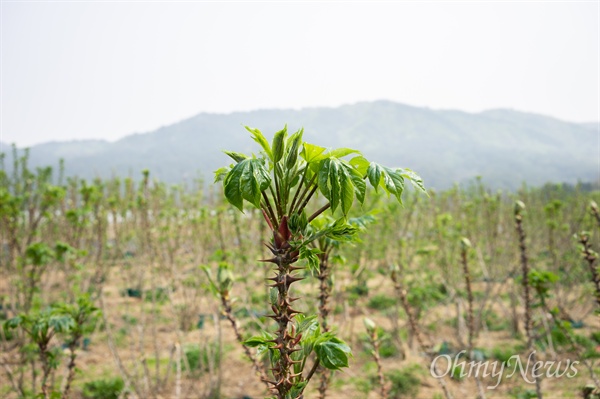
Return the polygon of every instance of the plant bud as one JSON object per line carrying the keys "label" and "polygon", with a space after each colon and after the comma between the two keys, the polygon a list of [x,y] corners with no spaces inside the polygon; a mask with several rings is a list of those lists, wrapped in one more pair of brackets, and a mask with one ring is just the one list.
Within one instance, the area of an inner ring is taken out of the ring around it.
{"label": "plant bud", "polygon": [[469,239],[465,237],[461,238],[461,247],[465,250],[472,247],[471,243]]}
{"label": "plant bud", "polygon": [[371,333],[376,329],[376,325],[373,320],[372,320],[369,318],[364,318],[363,322],[368,332]]}
{"label": "plant bud", "polygon": [[518,200],[515,203],[514,211],[515,215],[517,215],[521,213],[521,212],[525,210],[525,205],[522,201]]}

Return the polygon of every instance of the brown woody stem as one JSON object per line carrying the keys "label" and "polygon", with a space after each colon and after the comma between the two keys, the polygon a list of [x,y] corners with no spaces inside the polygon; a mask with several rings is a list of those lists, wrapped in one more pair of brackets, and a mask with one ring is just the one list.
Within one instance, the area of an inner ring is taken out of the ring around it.
{"label": "brown woody stem", "polygon": [[76,363],[76,356],[77,358],[76,350],[80,337],[78,336],[69,344],[70,360],[69,359],[67,381],[63,393],[62,398],[67,399],[69,398],[71,384],[74,379],[75,375],[76,367],[75,369]]}
{"label": "brown woody stem", "polygon": [[[314,183],[317,176],[315,174],[304,188],[302,192],[298,198],[298,201],[294,204],[295,206],[300,204],[303,200],[305,196],[310,189]],[[298,190],[302,189],[299,185]],[[298,213],[302,212],[298,210],[297,213]],[[291,209],[294,210],[293,206]]]}
{"label": "brown woody stem", "polygon": [[303,204],[299,207],[298,212],[299,214],[302,213],[302,212],[312,197],[318,188],[319,187],[315,184],[311,190],[302,203]]}
{"label": "brown woody stem", "polygon": [[[515,225],[518,236],[519,242],[521,269],[522,267],[522,279],[523,293],[525,305],[525,328],[527,339],[527,346],[531,360],[535,365],[536,359],[534,345],[534,338],[532,328],[530,287],[529,280],[529,270],[528,259],[526,251],[526,237],[522,223],[522,214],[519,212],[515,212]],[[540,378],[536,376],[535,378],[536,392],[538,399],[542,399],[541,383]]]}
{"label": "brown woody stem", "polygon": [[328,203],[313,213],[308,219],[308,221],[309,223],[325,211],[331,207],[331,205],[328,201]]}
{"label": "brown woody stem", "polygon": [[306,378],[307,383],[313,376],[318,368],[319,368],[320,362],[318,359],[316,359],[314,364]]}
{"label": "brown woody stem", "polygon": [[275,202],[277,212],[277,216],[278,215],[280,219],[282,215],[283,217],[283,213],[281,207],[281,202],[279,196],[279,185],[278,180],[279,179],[275,178],[275,182],[276,188],[275,193],[272,187],[273,186],[269,186],[269,190]]}
{"label": "brown woody stem", "polygon": [[266,383],[267,377],[263,369],[256,359],[250,351],[249,347],[243,344],[244,340],[237,326],[237,323],[233,314],[231,304],[229,300],[225,295],[221,295],[221,301],[226,318],[228,319],[231,325],[237,340],[242,346],[245,354],[247,358],[251,361],[254,369],[256,373],[267,386],[268,389],[270,387]]}
{"label": "brown woody stem", "polygon": [[597,260],[597,255],[592,251],[590,243],[588,234],[582,232],[579,237],[579,241],[583,247],[582,254],[587,263],[591,273],[592,281],[595,287],[596,295],[596,302],[600,307],[600,274],[598,268],[595,264],[596,258]]}
{"label": "brown woody stem", "polygon": [[376,328],[373,328],[370,334],[370,339],[373,346],[372,356],[377,366],[377,373],[379,381],[380,387],[380,394],[383,399],[387,399],[387,391],[385,383],[385,377],[383,371],[383,367],[381,363],[381,359],[379,353],[379,340],[377,336]]}
{"label": "brown woody stem", "polygon": [[271,223],[274,227],[278,225],[277,220],[269,199],[265,192],[263,190],[262,194],[264,202],[264,204],[266,207],[268,214],[271,219]]}
{"label": "brown woody stem", "polygon": [[298,188],[295,193],[294,197],[290,205],[290,214],[291,214],[293,210],[299,195],[302,190],[306,177],[306,174],[308,166],[306,166],[302,175],[302,177],[298,186]]}
{"label": "brown woody stem", "polygon": [[[394,288],[396,293],[400,299],[403,308],[408,317],[410,329],[415,337],[422,352],[427,352],[428,347],[423,338],[418,324],[408,300],[407,291],[402,286],[400,279],[401,277],[396,272],[392,272],[391,277],[394,284]],[[442,390],[446,399],[453,399],[453,396],[448,387],[443,377],[436,379]],[[434,357],[430,355],[432,362]],[[437,367],[434,368],[438,374]]]}
{"label": "brown woody stem", "polygon": [[[468,338],[468,349],[467,353],[470,360],[472,360],[473,344],[474,337],[476,332],[475,327],[473,309],[473,296],[471,284],[471,278],[468,266],[467,255],[467,247],[461,247],[461,259],[467,292],[468,304],[468,329],[469,333]],[[475,373],[475,378],[479,396],[479,399],[486,399],[485,394],[479,375]]]}

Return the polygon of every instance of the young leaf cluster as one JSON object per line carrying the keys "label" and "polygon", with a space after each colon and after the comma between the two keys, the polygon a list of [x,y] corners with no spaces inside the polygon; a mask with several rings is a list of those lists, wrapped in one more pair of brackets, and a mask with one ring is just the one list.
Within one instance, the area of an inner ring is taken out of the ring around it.
{"label": "young leaf cluster", "polygon": [[[295,328],[298,333],[302,334],[299,343],[302,350],[294,354],[295,360],[301,360],[301,362],[295,365],[294,373],[302,373],[305,369],[306,360],[314,353],[316,360],[324,367],[330,370],[338,370],[348,366],[349,357],[353,355],[350,348],[344,341],[340,339],[332,332],[322,333],[316,316],[311,316],[297,315],[295,322]],[[278,359],[278,352],[275,348],[274,336],[267,332],[263,332],[261,335],[250,338],[243,343],[247,346],[257,348],[257,353],[261,356],[268,355],[270,361],[274,367]],[[303,378],[299,378],[299,382],[303,381]]]}
{"label": "young leaf cluster", "polygon": [[[367,182],[377,190],[381,188],[388,193],[393,195],[400,201],[407,179],[420,190],[425,192],[422,180],[411,169],[391,168],[368,161],[359,151],[347,148],[329,149],[302,141],[303,130],[298,131],[288,137],[287,126],[275,134],[270,144],[260,130],[246,126],[252,137],[261,146],[261,152],[257,155],[248,156],[244,154],[233,152],[225,152],[236,162],[228,168],[222,168],[216,171],[216,181],[223,180],[225,197],[229,202],[243,212],[245,201],[264,211],[272,227],[277,227],[283,216],[301,215],[306,206],[318,190],[327,200],[326,208],[330,208],[333,214],[339,208],[343,215],[347,216],[355,200],[363,205],[365,198]],[[308,217],[309,223],[325,209]]]}

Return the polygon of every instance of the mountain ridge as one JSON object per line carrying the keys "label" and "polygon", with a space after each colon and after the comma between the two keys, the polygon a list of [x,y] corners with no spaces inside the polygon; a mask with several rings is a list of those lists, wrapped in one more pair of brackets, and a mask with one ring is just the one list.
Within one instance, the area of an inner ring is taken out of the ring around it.
{"label": "mountain ridge", "polygon": [[269,137],[287,123],[290,132],[304,126],[306,141],[329,147],[347,147],[361,149],[368,159],[397,167],[409,167],[420,173],[428,186],[444,189],[456,183],[464,183],[479,175],[493,187],[513,189],[525,181],[529,184],[539,185],[551,181],[556,182],[597,181],[597,151],[598,133],[591,123],[579,124],[541,115],[508,109],[496,109],[473,113],[455,110],[438,110],[381,100],[330,107],[313,107],[298,109],[264,109],[253,111],[241,111],[225,114],[201,112],[191,117],[146,133],[135,133],[115,141],[91,140],[42,143],[31,147],[30,156],[32,166],[56,165],[59,158],[64,158],[66,175],[78,175],[86,178],[128,174],[139,178],[142,169],[148,168],[154,177],[174,183],[195,178],[199,169],[207,181],[212,180],[212,171],[231,162],[221,151],[225,149],[250,153],[256,150],[242,125],[257,127]]}

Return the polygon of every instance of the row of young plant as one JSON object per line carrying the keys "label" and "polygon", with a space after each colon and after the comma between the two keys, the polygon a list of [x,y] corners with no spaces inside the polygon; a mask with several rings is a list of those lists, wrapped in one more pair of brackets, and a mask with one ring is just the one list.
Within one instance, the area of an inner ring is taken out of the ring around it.
{"label": "row of young plant", "polygon": [[[121,383],[112,384],[117,391],[136,397],[156,397],[167,394],[185,398],[191,391],[205,398],[222,396],[224,322],[228,323],[263,385],[254,386],[256,393],[268,388],[277,398],[301,397],[312,379],[318,377],[318,396],[325,397],[332,392],[332,371],[348,366],[351,348],[373,348],[379,371],[377,380],[365,380],[364,390],[377,390],[385,397],[411,392],[405,385],[413,374],[384,369],[377,358],[383,330],[367,321],[366,336],[355,332],[354,316],[380,310],[377,324],[389,322],[386,333],[395,354],[413,350],[422,354],[422,364],[449,345],[477,353],[477,337],[489,329],[499,308],[511,322],[501,327],[516,337],[530,326],[526,339],[549,354],[562,352],[592,359],[591,340],[572,329],[594,309],[591,271],[596,270],[589,247],[585,267],[571,237],[582,230],[597,231],[587,205],[598,195],[551,185],[542,190],[524,188],[517,194],[493,194],[480,183],[426,196],[404,191],[404,179],[423,185],[411,171],[392,169],[368,162],[353,149],[329,150],[302,142],[301,131],[287,138],[284,129],[269,143],[258,130],[250,132],[261,148],[258,156],[229,153],[235,163],[217,174],[224,180],[225,198],[240,209],[244,201],[257,207],[240,214],[224,204],[219,192],[203,192],[201,182],[193,187],[170,187],[151,180],[147,171],[137,183],[130,179],[88,182],[54,176],[51,168],[28,170],[26,157],[15,160],[13,176],[1,175],[2,268],[3,365],[6,395],[69,397],[77,366],[77,353],[83,346],[108,348],[112,356],[104,359],[109,369],[116,365]],[[526,244],[532,269],[523,275],[512,209],[515,198],[523,198],[528,210],[525,220],[531,238]],[[455,335],[451,341],[431,334],[429,328],[438,308],[455,309]],[[89,385],[80,387],[89,398],[108,389],[110,380],[93,381],[94,369],[79,377]],[[533,287],[540,305],[531,312],[520,287]],[[300,278],[297,291],[305,297],[292,309],[290,288]],[[597,234],[585,234],[585,245],[597,248]],[[450,398],[452,386],[439,378],[440,391]],[[256,259],[266,259],[275,266],[275,276]],[[270,277],[273,288],[255,289]],[[469,250],[462,237],[470,237]],[[366,183],[381,188],[376,193]],[[117,306],[107,306],[121,296]],[[564,336],[568,344],[557,347]],[[265,242],[271,257],[264,255]]]}

